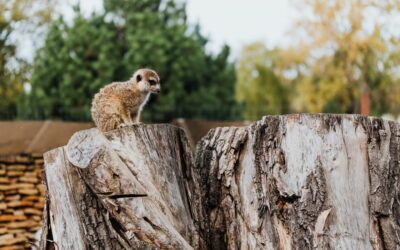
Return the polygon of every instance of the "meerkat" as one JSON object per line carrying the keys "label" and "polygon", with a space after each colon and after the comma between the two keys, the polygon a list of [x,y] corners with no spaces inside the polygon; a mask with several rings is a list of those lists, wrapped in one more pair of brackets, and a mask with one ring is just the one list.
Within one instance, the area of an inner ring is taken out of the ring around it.
{"label": "meerkat", "polygon": [[155,93],[156,94],[160,92],[160,79],[158,75],[154,70],[148,69],[138,69],[133,75],[131,79],[125,82],[117,82],[111,83],[102,88],[93,98],[91,110],[92,118],[95,124],[100,131],[105,132],[125,126],[132,125],[136,123],[140,123],[140,115],[143,108],[148,101],[151,93]]}

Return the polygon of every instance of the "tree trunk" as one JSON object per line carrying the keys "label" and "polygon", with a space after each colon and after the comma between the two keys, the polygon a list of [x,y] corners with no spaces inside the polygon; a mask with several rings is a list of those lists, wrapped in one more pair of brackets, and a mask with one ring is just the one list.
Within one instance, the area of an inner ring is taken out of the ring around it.
{"label": "tree trunk", "polygon": [[165,125],[142,125],[118,130],[102,135],[96,128],[75,133],[66,147],[56,149],[45,154],[45,181],[48,193],[48,203],[46,207],[41,245],[41,249],[99,249],[179,249],[204,248],[196,223],[199,195],[194,192],[200,188],[194,188],[192,158],[188,142],[182,131],[176,127]]}
{"label": "tree trunk", "polygon": [[269,116],[248,127],[217,128],[210,131],[198,145],[195,165],[186,138],[181,130],[167,125],[142,125],[118,130],[102,135],[95,129],[83,131],[74,135],[67,146],[51,151],[45,155],[45,180],[48,190],[48,196],[41,245],[41,249],[50,249],[52,245],[58,249],[262,249],[400,249],[400,182],[400,124],[356,115],[288,115],[284,116]]}
{"label": "tree trunk", "polygon": [[368,116],[370,113],[370,90],[369,86],[365,83],[361,85],[361,101],[360,105],[361,115]]}
{"label": "tree trunk", "polygon": [[249,127],[237,128],[218,128],[210,131],[197,147],[196,165],[201,173],[201,185],[207,231],[205,238],[212,249],[400,249],[400,201],[399,197],[400,149],[400,124],[375,118],[368,118],[356,115],[289,115],[287,116],[269,116]]}

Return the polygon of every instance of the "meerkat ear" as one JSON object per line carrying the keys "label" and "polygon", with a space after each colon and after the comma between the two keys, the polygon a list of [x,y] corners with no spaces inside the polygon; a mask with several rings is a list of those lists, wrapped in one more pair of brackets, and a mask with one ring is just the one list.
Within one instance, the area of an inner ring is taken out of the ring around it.
{"label": "meerkat ear", "polygon": [[136,82],[140,82],[142,79],[142,77],[139,73],[136,77]]}

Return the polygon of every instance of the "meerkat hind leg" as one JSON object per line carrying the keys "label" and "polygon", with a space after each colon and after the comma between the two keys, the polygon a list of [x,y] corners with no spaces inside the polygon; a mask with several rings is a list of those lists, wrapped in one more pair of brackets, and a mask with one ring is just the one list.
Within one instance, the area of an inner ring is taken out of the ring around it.
{"label": "meerkat hind leg", "polygon": [[101,129],[101,130],[105,132],[113,130],[119,128],[123,123],[121,119],[118,117],[112,116],[107,119],[107,120],[103,125]]}
{"label": "meerkat hind leg", "polygon": [[126,113],[121,116],[121,118],[122,122],[120,123],[118,127],[120,128],[127,127],[131,126],[133,123],[132,119],[129,113]]}

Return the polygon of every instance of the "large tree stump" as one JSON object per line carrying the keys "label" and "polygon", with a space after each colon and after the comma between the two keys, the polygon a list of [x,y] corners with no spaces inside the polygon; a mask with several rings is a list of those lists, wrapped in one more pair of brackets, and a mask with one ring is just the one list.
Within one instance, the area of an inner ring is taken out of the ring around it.
{"label": "large tree stump", "polygon": [[169,125],[142,125],[121,129],[102,135],[95,129],[79,132],[71,138],[68,146],[51,151],[45,155],[45,176],[48,193],[41,249],[49,249],[52,245],[58,249],[294,249],[400,249],[400,125],[393,122],[353,115],[289,115],[285,116],[269,116],[249,127],[212,129],[198,145],[194,164],[186,138],[181,130]]}
{"label": "large tree stump", "polygon": [[48,193],[48,202],[46,207],[41,245],[41,249],[75,249],[179,249],[204,248],[197,224],[199,194],[194,192],[200,188],[194,187],[193,161],[188,142],[182,130],[168,125],[139,125],[113,131],[103,135],[96,129],[87,130],[76,133],[71,139],[67,146],[53,150],[45,154],[45,181]]}
{"label": "large tree stump", "polygon": [[201,184],[207,232],[205,238],[212,249],[400,249],[400,201],[399,197],[400,149],[400,124],[375,118],[368,118],[356,115],[289,115],[287,116],[269,116],[249,127],[237,128],[218,128],[210,131],[197,147],[196,165],[201,174]]}

